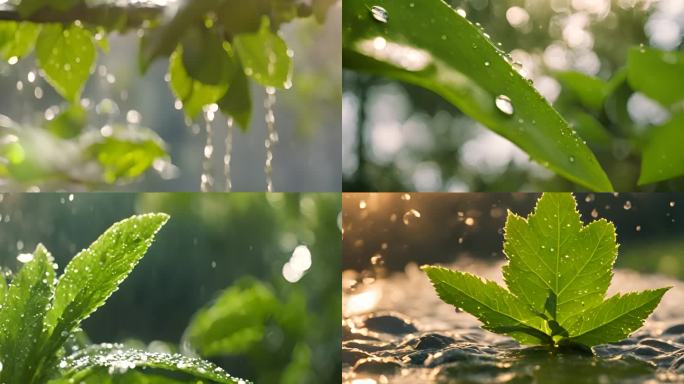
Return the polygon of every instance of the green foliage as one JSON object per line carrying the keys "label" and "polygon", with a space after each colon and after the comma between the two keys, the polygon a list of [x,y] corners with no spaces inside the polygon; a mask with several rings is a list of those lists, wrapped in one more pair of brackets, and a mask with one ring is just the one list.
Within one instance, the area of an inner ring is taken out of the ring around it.
{"label": "green foliage", "polygon": [[166,214],[147,214],[129,218],[113,225],[92,244],[73,258],[59,279],[55,279],[56,264],[46,249],[40,244],[33,255],[21,255],[25,264],[7,288],[2,278],[0,301],[0,360],[3,364],[0,374],[0,381],[10,383],[43,383],[52,378],[54,383],[81,382],[97,372],[101,368],[107,368],[109,374],[125,373],[136,368],[153,368],[163,371],[183,373],[187,376],[219,383],[238,383],[238,379],[233,378],[211,363],[179,355],[170,355],[125,349],[121,346],[108,344],[87,348],[65,357],[71,350],[65,349],[69,339],[78,336],[80,323],[102,305],[128,275],[149,248],[157,231],[169,220]]}
{"label": "green foliage", "polygon": [[632,88],[659,102],[666,107],[672,107],[684,101],[684,90],[680,84],[684,84],[684,54],[677,52],[665,52],[654,48],[633,47],[628,54],[628,81]]}
{"label": "green foliage", "polygon": [[389,77],[421,86],[439,94],[462,111],[500,135],[507,138],[528,153],[530,157],[562,176],[585,187],[600,191],[612,191],[612,185],[594,155],[581,138],[545,100],[528,81],[515,70],[510,59],[494,45],[486,34],[465,18],[456,13],[448,4],[437,0],[423,1],[418,8],[407,1],[377,1],[371,5],[384,7],[388,14],[388,21],[384,23],[374,19],[366,0],[352,0],[344,2],[343,13],[345,24],[343,31],[343,64],[346,68]]}
{"label": "green foliage", "polygon": [[[304,297],[299,294],[291,294],[287,300],[280,300],[268,285],[253,279],[243,279],[219,295],[215,302],[195,314],[185,333],[185,342],[202,356],[208,357],[233,356],[243,355],[250,356],[254,364],[259,364],[256,381],[266,383],[294,383],[303,382],[311,365],[309,348],[302,340],[306,334],[308,316]],[[273,334],[282,335],[285,340],[274,339]]]}
{"label": "green foliage", "polygon": [[18,60],[27,55],[32,51],[41,29],[39,25],[27,22],[0,21],[0,54],[6,61],[15,56]]}
{"label": "green foliage", "polygon": [[604,220],[597,220],[585,226],[581,222],[573,195],[565,193],[546,193],[538,201],[534,212],[526,219],[509,212],[506,224],[504,250],[509,262],[503,269],[507,290],[490,281],[483,281],[474,275],[432,266],[423,267],[441,299],[474,315],[484,323],[484,328],[494,332],[507,334],[526,344],[543,344],[553,347],[574,346],[583,348],[621,340],[640,327],[647,316],[653,311],[668,288],[664,288],[604,298],[612,276],[612,268],[617,252],[614,225]]}
{"label": "green foliage", "polygon": [[639,184],[645,184],[665,180],[684,175],[684,151],[682,151],[681,145],[684,141],[684,112],[679,112],[672,117],[669,121],[660,126],[653,127],[651,132],[644,147]]}
{"label": "green foliage", "polygon": [[36,57],[39,65],[45,73],[46,80],[66,99],[71,102],[77,102],[94,65],[96,60],[96,50],[91,32],[75,24],[65,28],[58,24],[44,25],[36,43]]}

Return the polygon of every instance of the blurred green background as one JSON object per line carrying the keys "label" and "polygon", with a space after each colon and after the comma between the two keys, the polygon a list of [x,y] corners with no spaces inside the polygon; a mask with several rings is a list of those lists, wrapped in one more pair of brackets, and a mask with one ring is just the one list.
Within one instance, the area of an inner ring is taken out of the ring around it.
{"label": "blurred green background", "polygon": [[[651,47],[668,52],[682,52],[684,32],[684,1],[674,0],[447,0],[453,8],[462,10],[470,21],[481,26],[497,45],[521,65],[520,73],[532,80],[535,87],[572,125],[588,143],[618,191],[634,190],[655,191],[681,190],[684,185],[682,177],[635,188],[640,169],[642,145],[653,128],[667,121],[682,109],[669,109],[643,94],[630,89],[621,70],[625,66],[630,47]],[[580,191],[584,189],[557,176],[540,165],[529,160],[527,154],[508,141],[475,122],[440,97],[424,89],[378,77],[345,70],[343,74],[343,191]],[[603,100],[599,94],[605,85],[612,92]],[[608,83],[589,81],[584,75],[592,76]],[[599,106],[592,105],[592,98],[598,98]],[[684,81],[682,74],[672,82]]]}
{"label": "blurred green background", "polygon": [[[343,199],[344,236],[343,243],[343,269],[370,271],[376,269],[371,259],[375,254],[382,257],[383,267],[390,271],[402,271],[408,263],[424,264],[453,262],[461,258],[496,262],[504,260],[503,247],[503,230],[508,210],[524,217],[532,211],[540,194],[533,193],[415,193],[411,194],[389,193],[345,193]],[[627,268],[646,273],[658,273],[684,280],[684,194],[680,193],[575,193],[578,208],[585,223],[602,218],[612,221],[616,227],[619,252],[615,267]]]}
{"label": "blurred green background", "polygon": [[[209,358],[234,375],[261,383],[315,383],[339,381],[341,254],[339,219],[341,200],[340,194],[189,194],[119,194],[107,193],[81,194],[41,193],[41,194],[0,194],[0,266],[16,271],[18,267],[17,254],[31,252],[40,241],[53,253],[61,271],[76,253],[87,246],[113,223],[137,213],[164,212],[172,215],[169,223],[161,230],[147,255],[106,304],[84,323],[83,328],[93,342],[125,342],[153,350],[194,351]],[[222,323],[207,331],[199,324],[182,336],[196,311],[210,306],[216,311],[223,311]],[[205,351],[201,340],[209,331],[256,336],[233,340],[218,351]],[[299,274],[283,266],[294,261],[293,252],[304,245],[310,252],[310,269],[304,271],[301,256],[295,269],[300,267]],[[226,290],[221,305],[213,301]],[[187,341],[197,341],[192,347]]]}

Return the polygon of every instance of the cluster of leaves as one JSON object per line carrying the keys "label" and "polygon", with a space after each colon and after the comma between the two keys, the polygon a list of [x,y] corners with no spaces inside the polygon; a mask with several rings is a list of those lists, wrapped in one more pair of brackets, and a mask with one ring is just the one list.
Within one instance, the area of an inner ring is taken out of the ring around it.
{"label": "cluster of leaves", "polygon": [[[4,277],[0,277],[0,380],[6,383],[67,383],[80,382],[89,383],[110,382],[118,374],[125,376],[125,382],[141,383],[162,382],[181,382],[163,376],[163,371],[210,382],[234,384],[242,381],[227,374],[221,368],[202,360],[179,355],[152,353],[124,348],[120,345],[104,344],[79,349],[75,340],[80,323],[100,307],[130,273],[151,245],[155,235],[168,219],[166,214],[148,214],[131,217],[113,225],[89,247],[75,256],[57,280],[55,272],[56,266],[50,253],[41,244],[7,286]],[[144,374],[139,369],[151,368]]]}
{"label": "cluster of leaves", "polygon": [[[614,182],[622,189],[635,187],[635,180],[623,181],[624,176],[617,171],[611,173],[611,181],[595,155],[610,153],[620,140],[630,142],[642,159],[639,186],[684,175],[684,163],[676,144],[681,138],[681,113],[684,94],[678,85],[684,73],[684,55],[676,52],[663,52],[650,48],[636,47],[630,50],[627,65],[607,81],[574,72],[557,74],[567,97],[559,100],[560,104],[571,99],[572,108],[562,105],[551,106],[536,90],[531,82],[518,72],[519,66],[490,39],[489,35],[443,1],[434,0],[421,2],[419,7],[412,2],[350,0],[344,3],[343,64],[348,69],[391,78],[417,85],[437,93],[464,113],[520,147],[534,160],[570,181],[595,191],[612,191]],[[672,117],[667,123],[644,132],[627,129],[632,125],[627,112],[627,100],[635,90],[667,107]],[[386,22],[373,16],[370,5],[382,7],[387,16]],[[608,170],[612,158],[599,156]]]}
{"label": "cluster of leaves", "polygon": [[612,267],[617,255],[615,226],[602,218],[584,226],[571,193],[546,193],[538,201],[534,212],[526,219],[509,211],[505,228],[504,250],[509,262],[502,270],[507,289],[471,274],[434,266],[423,267],[441,299],[473,315],[483,322],[485,330],[509,335],[524,344],[539,344],[551,347],[577,347],[583,349],[596,345],[621,340],[639,328],[658,304],[669,287],[617,295],[604,299],[612,277]]}
{"label": "cluster of leaves", "polygon": [[260,366],[256,373],[255,381],[266,383],[297,383],[306,382],[311,369],[311,351],[306,341],[308,320],[306,297],[299,292],[294,292],[285,300],[280,300],[271,287],[257,280],[245,278],[224,291],[219,296],[211,305],[197,312],[186,330],[183,345],[192,347],[201,357],[214,358],[237,356],[248,356],[251,362],[258,361]]}
{"label": "cluster of leaves", "polygon": [[[304,4],[294,0],[262,0],[246,2],[234,0],[181,2],[176,14],[167,21],[162,18],[162,10],[153,11],[132,3],[126,8],[80,0],[54,2],[50,0],[17,0],[12,2],[22,21],[0,21],[0,57],[13,63],[35,51],[36,62],[48,82],[71,105],[52,121],[43,123],[54,137],[50,145],[58,145],[61,140],[82,140],[79,135],[86,123],[85,113],[79,104],[82,91],[96,64],[98,48],[108,54],[107,32],[124,31],[133,26],[142,28],[139,62],[143,73],[156,58],[169,57],[170,88],[181,103],[187,116],[194,120],[207,105],[217,104],[222,112],[234,119],[245,132],[249,128],[251,116],[250,78],[265,87],[287,88],[291,85],[292,53],[277,32],[281,25],[298,17],[315,16],[322,20],[334,0],[317,0]],[[115,138],[88,149],[80,147],[79,156],[87,157],[93,155],[106,170],[97,182],[127,181],[150,168],[154,161],[169,158],[162,141],[149,129],[134,127],[146,131],[135,140]],[[4,175],[25,182],[40,175],[45,179],[62,172],[49,167],[38,172],[15,172],[3,170]],[[18,168],[35,168],[30,164],[22,164],[23,158],[15,156],[13,163]],[[111,154],[124,152],[133,154],[122,161]],[[65,22],[44,22],[45,16],[57,21],[62,14]],[[139,12],[144,20],[133,20]],[[61,179],[77,181],[67,175]]]}

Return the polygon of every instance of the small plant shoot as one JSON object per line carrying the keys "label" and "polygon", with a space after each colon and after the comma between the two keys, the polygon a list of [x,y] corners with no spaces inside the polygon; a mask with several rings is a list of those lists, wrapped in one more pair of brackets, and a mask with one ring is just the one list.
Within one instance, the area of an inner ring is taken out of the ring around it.
{"label": "small plant shoot", "polygon": [[656,307],[669,287],[643,291],[617,294],[606,300],[605,296],[613,276],[612,269],[618,250],[614,224],[602,218],[584,225],[577,210],[574,196],[569,193],[545,193],[537,202],[535,210],[526,219],[509,211],[505,227],[504,252],[509,262],[502,270],[506,288],[471,274],[435,266],[422,266],[442,300],[473,315],[483,323],[483,328],[492,332],[509,335],[523,344],[544,345],[552,349],[563,348],[586,350],[593,346],[622,340],[641,327],[648,316]]}
{"label": "small plant shoot", "polygon": [[57,279],[55,271],[57,266],[48,250],[42,245],[38,245],[34,253],[20,255],[19,260],[25,264],[7,285],[4,275],[0,275],[0,383],[92,383],[111,382],[110,376],[121,377],[113,382],[160,383],[182,382],[164,377],[165,372],[173,377],[190,378],[195,382],[228,383],[247,383],[229,375],[214,364],[195,358],[177,354],[155,353],[128,348],[118,344],[84,345],[79,340],[80,324],[101,306],[131,272],[152,244],[155,235],[169,218],[167,214],[144,214],[124,220],[113,225],[87,248],[76,255],[66,267],[64,273]]}

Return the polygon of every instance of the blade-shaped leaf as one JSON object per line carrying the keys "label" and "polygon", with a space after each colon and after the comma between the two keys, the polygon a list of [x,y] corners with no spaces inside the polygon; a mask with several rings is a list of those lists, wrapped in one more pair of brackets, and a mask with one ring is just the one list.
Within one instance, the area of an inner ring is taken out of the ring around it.
{"label": "blade-shaped leaf", "polygon": [[[612,185],[592,152],[568,124],[512,65],[480,29],[458,14],[443,0],[426,0],[418,2],[383,0],[345,0],[343,4],[343,66],[348,68],[389,77],[418,85],[436,92],[468,115],[517,145],[537,161],[562,176],[585,187],[602,191],[612,191]],[[384,7],[387,16],[383,23],[382,11],[374,17],[370,11],[372,6]]]}
{"label": "blade-shaped leaf", "polygon": [[618,341],[626,337],[643,325],[645,320],[658,304],[665,293],[670,288],[659,288],[661,289],[650,290],[634,293],[628,293],[623,295],[617,294],[599,305],[584,312],[577,314],[568,320],[567,329],[571,336],[569,340],[589,346]]}
{"label": "blade-shaped leaf", "polygon": [[53,294],[55,274],[52,264],[52,257],[43,246],[39,245],[35,251],[31,260],[26,263],[12,281],[7,292],[6,302],[2,306],[0,310],[0,361],[4,364],[0,374],[0,382],[7,383],[30,383],[38,365],[39,349],[45,337],[44,320],[50,300]]}
{"label": "blade-shaped leaf", "polygon": [[79,26],[75,25],[65,28],[58,24],[48,24],[43,27],[36,43],[36,55],[39,66],[43,69],[47,81],[67,100],[71,102],[78,100],[85,84],[89,77],[96,60],[97,53],[91,32]]}
{"label": "blade-shaped leaf", "polygon": [[665,180],[684,175],[684,152],[681,148],[681,144],[684,140],[684,113],[680,112],[672,117],[672,119],[660,126],[654,127],[651,130],[650,135],[643,150],[642,159],[641,170],[638,183],[641,185]]}
{"label": "blade-shaped leaf", "polygon": [[168,214],[143,214],[121,221],[113,225],[85,250],[81,251],[67,266],[64,273],[59,279],[55,292],[54,303],[47,316],[47,326],[52,332],[49,345],[45,348],[52,352],[60,347],[70,332],[84,319],[102,305],[128,275],[143,256],[151,244],[157,231],[168,221]]}
{"label": "blade-shaped leaf", "polygon": [[178,354],[155,353],[131,349],[127,349],[121,345],[113,344],[100,344],[77,352],[65,359],[59,364],[62,369],[62,381],[71,383],[80,382],[99,372],[98,368],[106,368],[110,375],[125,374],[132,370],[155,369],[172,373],[185,375],[196,380],[207,380],[214,383],[231,384],[248,384],[249,382],[231,376],[221,368],[207,361]]}
{"label": "blade-shaped leaf", "polygon": [[680,85],[684,83],[684,54],[677,52],[668,52],[650,48],[636,47],[629,50],[628,61],[628,79],[629,83],[632,88],[661,103],[666,106],[670,106],[684,101],[684,88]]}
{"label": "blade-shaped leaf", "polygon": [[483,280],[476,276],[470,274],[439,267],[425,266],[421,269],[426,272],[441,299],[475,316],[484,323],[484,328],[496,332],[507,334],[523,343],[538,344],[545,342],[546,325],[544,320],[529,309],[527,305],[512,294],[494,282]]}
{"label": "blade-shaped leaf", "polygon": [[503,268],[504,278],[510,291],[528,303],[535,311],[545,314],[562,325],[567,317],[588,307],[596,305],[602,301],[612,278],[612,266],[617,255],[615,229],[612,224],[604,220],[595,221],[583,227],[573,195],[565,193],[544,193],[538,202],[534,212],[526,220],[510,212],[505,227],[504,251],[510,263]]}

